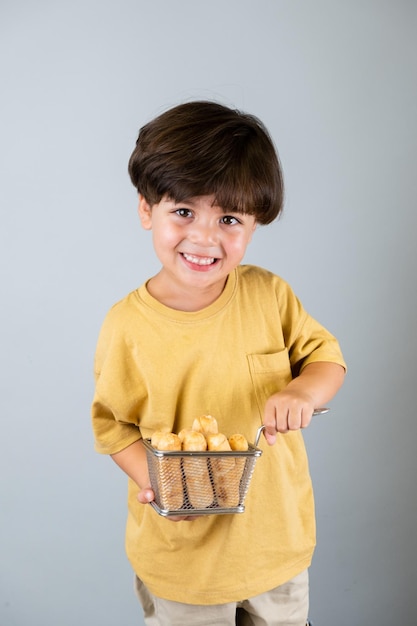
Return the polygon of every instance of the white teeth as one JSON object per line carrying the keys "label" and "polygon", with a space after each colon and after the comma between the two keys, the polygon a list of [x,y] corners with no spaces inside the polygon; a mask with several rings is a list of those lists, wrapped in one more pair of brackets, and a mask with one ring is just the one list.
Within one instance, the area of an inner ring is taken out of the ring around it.
{"label": "white teeth", "polygon": [[214,263],[215,259],[210,257],[196,257],[196,256],[185,253],[183,253],[184,258],[188,261],[195,264],[200,265],[209,265],[213,263]]}

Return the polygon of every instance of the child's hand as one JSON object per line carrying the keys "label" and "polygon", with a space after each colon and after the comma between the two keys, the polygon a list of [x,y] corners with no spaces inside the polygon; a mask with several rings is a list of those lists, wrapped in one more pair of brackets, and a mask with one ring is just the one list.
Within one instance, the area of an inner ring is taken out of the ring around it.
{"label": "child's hand", "polygon": [[267,400],[265,407],[264,422],[265,428],[264,435],[269,445],[273,445],[276,440],[276,432],[283,433],[307,427],[310,423],[314,409],[314,403],[312,399],[308,394],[288,389],[273,395]]}
{"label": "child's hand", "polygon": [[299,376],[293,379],[284,390],[271,396],[267,401],[265,407],[264,423],[265,427],[264,434],[269,445],[274,445],[276,438],[276,432],[283,433],[307,427],[310,423],[315,407],[323,406],[332,398],[343,383],[345,372],[344,367],[335,363],[327,362],[315,362],[306,365]]}
{"label": "child's hand", "polygon": [[[149,487],[143,489],[139,492],[137,497],[138,501],[142,504],[147,504],[153,501],[155,498],[153,490]],[[176,522],[183,521],[192,521],[202,516],[166,516],[165,519]]]}
{"label": "child's hand", "polygon": [[141,504],[145,504],[149,503],[155,499],[154,493],[152,489],[149,487],[150,488],[145,488],[141,490],[138,494],[137,498],[138,500]]}

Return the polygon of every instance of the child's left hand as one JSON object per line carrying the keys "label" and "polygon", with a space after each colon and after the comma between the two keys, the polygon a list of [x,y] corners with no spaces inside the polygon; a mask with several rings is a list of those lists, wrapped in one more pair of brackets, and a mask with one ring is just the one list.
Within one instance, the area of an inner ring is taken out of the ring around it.
{"label": "child's left hand", "polygon": [[315,362],[306,365],[300,375],[292,380],[285,389],[272,395],[266,402],[264,416],[264,435],[269,445],[274,445],[277,432],[284,433],[307,427],[310,423],[315,408],[322,406],[333,397],[342,384],[345,374],[344,366],[330,362]]}
{"label": "child's left hand", "polygon": [[284,390],[271,396],[267,401],[265,406],[264,423],[265,427],[264,434],[269,446],[275,443],[277,432],[284,433],[305,428],[310,424],[314,409],[314,404],[313,400],[308,394],[302,393],[288,389]]}

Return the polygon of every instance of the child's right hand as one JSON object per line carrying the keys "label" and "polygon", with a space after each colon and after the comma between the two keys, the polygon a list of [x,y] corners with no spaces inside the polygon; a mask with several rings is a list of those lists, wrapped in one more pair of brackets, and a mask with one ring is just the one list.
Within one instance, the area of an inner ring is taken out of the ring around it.
{"label": "child's right hand", "polygon": [[[137,497],[138,501],[142,504],[147,504],[151,502],[155,499],[153,490],[149,487],[143,489],[139,492]],[[193,516],[166,516],[165,519],[176,522],[183,521],[193,521],[201,516],[195,515]]]}

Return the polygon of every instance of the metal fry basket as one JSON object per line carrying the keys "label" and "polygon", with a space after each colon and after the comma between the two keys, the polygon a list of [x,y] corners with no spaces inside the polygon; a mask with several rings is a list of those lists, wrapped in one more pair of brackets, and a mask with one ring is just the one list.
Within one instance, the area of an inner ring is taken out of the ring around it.
{"label": "metal fry basket", "polygon": [[143,440],[146,451],[151,485],[156,497],[151,504],[161,516],[180,516],[240,513],[244,512],[244,502],[257,459],[263,452],[251,443],[247,451],[229,451],[223,452],[159,451],[152,447],[149,439]]}

